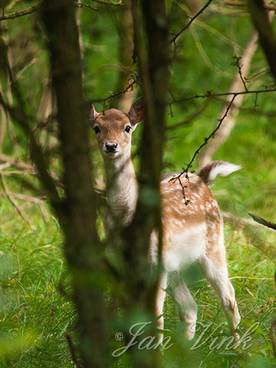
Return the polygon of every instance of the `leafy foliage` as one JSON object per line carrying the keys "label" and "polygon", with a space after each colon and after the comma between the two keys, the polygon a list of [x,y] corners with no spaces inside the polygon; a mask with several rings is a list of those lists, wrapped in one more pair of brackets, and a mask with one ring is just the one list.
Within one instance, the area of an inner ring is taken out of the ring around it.
{"label": "leafy foliage", "polygon": [[[44,216],[35,204],[20,202],[31,224],[32,228],[20,218],[8,200],[1,197],[0,208],[1,227],[0,232],[0,366],[4,368],[11,366],[18,368],[37,367],[73,367],[65,336],[72,333],[75,315],[73,308],[68,298],[68,275],[63,261],[61,233],[56,221],[45,209]],[[212,347],[204,334],[204,344],[191,351],[182,339],[181,326],[173,302],[169,297],[166,306],[166,328],[173,341],[173,347],[164,353],[164,367],[221,367],[268,368],[273,366],[272,350],[269,332],[271,321],[275,312],[274,263],[251,245],[241,230],[227,227],[226,232],[230,274],[234,283],[242,317],[241,334],[254,327],[250,346],[230,350]],[[275,211],[276,144],[275,139],[275,92],[255,95],[248,95],[240,111],[235,128],[227,142],[220,148],[215,157],[241,165],[243,169],[229,178],[219,179],[213,188],[223,210],[243,217],[252,212],[276,222]],[[183,36],[177,46],[175,63],[171,66],[171,96],[178,98],[213,92],[227,92],[236,70],[234,59],[242,54],[243,48],[252,32],[252,27],[248,18],[239,13],[234,17],[213,8],[203,17],[198,19]],[[103,7],[99,6],[97,11],[80,9],[84,83],[87,100],[103,99],[111,94],[117,86],[119,37],[117,30],[120,19],[120,8]],[[193,153],[215,126],[223,103],[222,99],[209,98],[205,109],[193,120],[188,119],[206,103],[207,98],[197,98],[190,100],[171,104],[168,114],[168,130],[166,144],[164,171],[178,171],[188,163]],[[36,15],[9,20],[7,34],[11,45],[13,60],[24,97],[28,104],[28,111],[32,113],[37,111],[48,75],[48,58],[45,48],[46,40]],[[198,337],[204,332],[206,325],[210,323],[208,334],[218,341],[227,334],[220,306],[196,269],[187,273],[192,289],[199,306],[199,320]],[[249,89],[264,89],[274,85],[261,52],[259,49],[254,58],[250,74],[246,82]],[[28,160],[27,148],[28,142],[20,130],[13,126],[3,143],[3,152],[23,160]],[[183,1],[172,1],[167,3],[170,13],[172,34],[178,31],[188,19],[188,10]],[[7,181],[10,189],[18,193],[23,189],[15,174],[10,173]],[[114,360],[114,367],[128,367],[125,356]],[[59,170],[54,151],[49,156],[52,169]],[[112,104],[112,99],[103,104],[95,103],[100,110]],[[42,141],[48,132],[42,129],[39,134]],[[173,125],[182,121],[186,123],[173,130]],[[101,176],[101,163],[97,158],[96,165]],[[267,240],[275,239],[275,235],[267,233]],[[139,140],[139,128],[135,135]]]}

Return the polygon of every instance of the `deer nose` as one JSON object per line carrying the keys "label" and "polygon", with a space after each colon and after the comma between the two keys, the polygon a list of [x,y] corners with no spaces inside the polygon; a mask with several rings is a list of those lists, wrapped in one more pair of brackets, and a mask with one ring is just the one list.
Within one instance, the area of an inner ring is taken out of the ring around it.
{"label": "deer nose", "polygon": [[105,147],[106,151],[112,153],[112,152],[116,152],[116,150],[118,146],[118,144],[116,143],[105,143]]}

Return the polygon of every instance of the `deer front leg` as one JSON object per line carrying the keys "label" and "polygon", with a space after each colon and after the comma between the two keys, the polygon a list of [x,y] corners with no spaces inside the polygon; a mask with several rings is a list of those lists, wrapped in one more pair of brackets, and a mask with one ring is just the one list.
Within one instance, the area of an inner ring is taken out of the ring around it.
{"label": "deer front leg", "polygon": [[166,272],[165,271],[161,274],[159,282],[159,287],[157,292],[155,308],[156,324],[156,326],[159,331],[159,341],[162,342],[163,340],[164,320],[164,314],[163,312],[165,299],[166,297],[166,292],[168,276]]}
{"label": "deer front leg", "polygon": [[197,313],[197,306],[194,300],[192,295],[183,279],[179,272],[177,272],[172,286],[174,299],[176,301],[179,313],[180,320],[184,322],[185,326],[185,338],[188,340],[192,340],[194,337],[196,329]]}

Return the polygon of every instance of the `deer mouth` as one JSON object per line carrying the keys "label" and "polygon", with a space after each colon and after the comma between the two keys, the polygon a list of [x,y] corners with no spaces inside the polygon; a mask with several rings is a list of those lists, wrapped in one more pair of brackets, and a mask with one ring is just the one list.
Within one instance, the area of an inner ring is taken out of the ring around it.
{"label": "deer mouth", "polygon": [[116,151],[110,151],[104,150],[103,153],[105,157],[110,159],[114,159],[119,155],[119,151],[118,150]]}

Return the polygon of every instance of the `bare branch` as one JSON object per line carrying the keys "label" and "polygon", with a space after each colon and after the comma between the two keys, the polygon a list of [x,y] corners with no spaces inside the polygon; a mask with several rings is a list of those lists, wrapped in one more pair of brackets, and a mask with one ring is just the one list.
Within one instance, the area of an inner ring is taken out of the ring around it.
{"label": "bare branch", "polygon": [[20,170],[26,171],[31,174],[35,174],[36,172],[33,166],[28,163],[15,159],[14,158],[7,155],[1,153],[0,156],[0,164],[6,164],[8,168],[9,167],[12,166]]}
{"label": "bare branch", "polygon": [[[44,196],[36,197],[29,195],[24,194],[15,192],[10,192],[14,198],[25,202],[31,202],[31,203],[39,205],[43,203],[47,198]],[[4,192],[0,192],[0,197],[2,197],[6,196],[6,193]]]}
{"label": "bare branch", "polygon": [[245,79],[242,72],[242,66],[241,61],[242,57],[240,57],[236,56],[235,59],[235,65],[236,65],[238,69],[238,73],[241,81],[244,87],[245,91],[248,91],[248,89],[246,85]]}
{"label": "bare branch", "polygon": [[6,183],[2,174],[0,172],[0,179],[3,190],[6,197],[19,215],[22,219],[31,229],[33,228],[31,223],[28,218],[24,213],[23,211],[17,203],[12,193],[9,189]]}
{"label": "bare branch", "polygon": [[228,106],[225,111],[224,115],[219,119],[219,122],[214,130],[205,138],[203,143],[197,148],[187,166],[183,169],[181,173],[177,175],[170,179],[170,181],[180,180],[181,176],[185,175],[188,180],[188,173],[194,162],[199,153],[202,149],[203,147],[207,145],[210,139],[214,137],[217,132],[220,128],[224,120],[227,116],[228,112],[229,112],[233,102],[237,95],[233,94],[232,98],[229,103]]}
{"label": "bare branch", "polygon": [[[224,5],[237,10],[240,11],[238,12],[242,11],[246,12],[247,10],[247,6],[245,1],[237,2],[226,1],[225,3],[224,1]],[[275,12],[276,10],[276,5],[272,3],[264,2],[264,8],[269,11]]]}
{"label": "bare branch", "polygon": [[134,75],[130,80],[127,86],[122,89],[123,90],[116,91],[112,93],[108,96],[104,98],[96,98],[89,101],[91,103],[102,103],[105,105],[108,101],[113,99],[122,95],[133,89],[135,85],[139,83],[139,79],[138,75]]}
{"label": "bare branch", "polygon": [[124,4],[124,2],[122,1],[114,3],[115,2],[110,2],[102,0],[92,0],[92,1],[101,5],[109,6],[113,6],[117,7],[125,5]]}
{"label": "bare branch", "polygon": [[[26,9],[21,10],[5,15],[0,16],[0,21],[12,20],[20,17],[30,15],[36,13],[40,8],[40,4],[32,6]],[[87,8],[94,11],[97,11],[97,8],[95,8],[89,4],[81,2],[82,3],[76,2],[75,1],[75,6],[78,8]],[[109,3],[104,1],[98,0],[93,0],[93,1],[102,5],[121,6],[121,4],[119,3]]]}
{"label": "bare branch", "polygon": [[[42,149],[36,140],[30,127],[28,121],[31,119],[22,108],[22,104],[20,105],[20,109],[9,105],[4,99],[0,92],[0,103],[7,112],[8,112],[12,119],[16,121],[30,139],[31,154],[34,162],[44,187],[51,201],[53,206],[56,206],[60,201],[55,182],[54,180],[48,171]],[[14,84],[12,88],[16,88]]]}
{"label": "bare branch", "polygon": [[256,222],[262,225],[272,229],[275,230],[276,230],[276,224],[266,220],[263,218],[253,214],[249,213],[249,214],[253,219]]}
{"label": "bare branch", "polygon": [[39,9],[39,5],[36,5],[29,8],[15,12],[10,14],[4,15],[0,17],[0,21],[9,20],[10,20],[24,16],[32,14],[38,11]]}
{"label": "bare branch", "polygon": [[196,119],[205,111],[209,104],[210,100],[209,99],[205,101],[205,102],[201,107],[190,115],[183,121],[181,121],[172,125],[167,126],[166,129],[168,131],[174,130],[179,128],[184,127],[190,124]]}
{"label": "bare branch", "polygon": [[96,11],[98,10],[89,4],[81,2],[76,2],[75,0],[75,6],[78,8],[85,8],[95,11]]}
{"label": "bare branch", "polygon": [[[202,167],[209,163],[211,161],[214,154],[222,144],[226,141],[235,125],[237,115],[238,115],[241,106],[246,95],[244,94],[239,94],[232,105],[227,117],[222,127],[217,134],[214,140],[210,141],[206,147],[201,153],[199,159],[199,166]],[[251,62],[257,48],[257,36],[256,32],[254,32],[245,48],[241,57],[236,57],[236,61],[235,63],[238,69],[238,71],[233,80],[231,84],[230,91],[237,91],[243,87],[247,93],[248,89],[245,82],[245,78],[248,74],[250,69]],[[227,96],[225,103],[220,114],[221,117],[227,108],[231,96]]]}
{"label": "bare branch", "polygon": [[276,88],[265,88],[267,89],[251,90],[246,91],[228,92],[217,92],[207,91],[206,93],[202,94],[198,94],[190,96],[176,98],[172,98],[174,99],[169,103],[181,103],[184,101],[190,101],[195,99],[215,97],[224,97],[236,95],[237,96],[241,95],[254,94],[256,95],[264,93],[271,93],[276,92]]}
{"label": "bare branch", "polygon": [[212,0],[208,0],[204,6],[192,17],[191,18],[187,24],[171,38],[170,43],[171,44],[175,44],[177,39],[180,37],[183,32],[187,30],[190,26],[208,7],[211,4]]}

